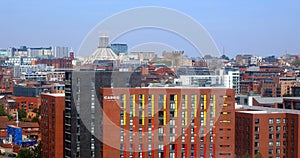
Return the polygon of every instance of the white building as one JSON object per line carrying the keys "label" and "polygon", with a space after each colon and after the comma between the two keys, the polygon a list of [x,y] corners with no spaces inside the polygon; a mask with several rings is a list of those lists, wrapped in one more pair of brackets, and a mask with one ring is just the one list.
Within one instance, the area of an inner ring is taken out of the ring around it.
{"label": "white building", "polygon": [[48,66],[45,64],[40,64],[36,65],[18,65],[14,66],[14,77],[21,77],[23,74],[23,76],[28,73],[33,72],[41,72],[54,71],[54,66]]}
{"label": "white building", "polygon": [[8,65],[21,65],[21,56],[17,56],[13,57],[9,57],[8,60],[5,61],[5,64]]}
{"label": "white building", "polygon": [[202,86],[218,86],[223,85],[223,76],[221,75],[181,75],[180,78],[181,81],[183,86],[193,85]]}
{"label": "white building", "polygon": [[13,65],[11,66],[20,65],[31,65],[32,63],[32,61],[36,61],[38,59],[34,57],[25,57],[19,56],[15,56],[13,57],[9,57],[8,60],[5,61],[5,64],[8,65]]}
{"label": "white building", "polygon": [[252,56],[250,59],[250,64],[252,64],[256,65],[262,62],[262,57],[260,56]]}
{"label": "white building", "polygon": [[236,71],[228,71],[228,73],[224,75],[224,86],[227,88],[231,88],[235,89],[235,93],[238,94],[240,93],[239,87],[240,79],[240,74],[238,70]]}
{"label": "white building", "polygon": [[206,87],[223,86],[227,88],[231,88],[235,89],[236,94],[239,94],[240,92],[239,86],[240,80],[240,74],[238,70],[231,70],[219,69],[216,74],[217,75],[180,75],[180,78],[179,78],[182,85],[183,86],[188,86],[193,85],[195,86]]}

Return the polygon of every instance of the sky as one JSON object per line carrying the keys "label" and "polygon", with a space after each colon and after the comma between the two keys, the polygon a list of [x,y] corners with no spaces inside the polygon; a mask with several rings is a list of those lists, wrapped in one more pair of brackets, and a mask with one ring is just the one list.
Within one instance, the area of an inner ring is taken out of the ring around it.
{"label": "sky", "polygon": [[[24,45],[31,47],[66,46],[74,48],[75,53],[79,48],[81,43],[89,32],[99,23],[105,19],[119,12],[136,7],[151,6],[165,7],[177,10],[191,17],[203,26],[211,35],[220,51],[231,57],[237,54],[250,54],[266,56],[271,55],[279,56],[286,52],[293,54],[300,54],[300,22],[299,18],[300,12],[300,2],[297,0],[286,1],[278,0],[228,0],[224,1],[210,0],[185,1],[173,0],[102,0],[53,0],[49,1],[31,0],[22,1],[16,0],[0,0],[0,48],[17,47]],[[146,43],[154,42],[161,43],[156,46],[158,46],[168,38],[170,42],[163,46],[187,52],[194,52],[193,48],[178,37],[156,30],[147,30],[143,32],[139,31],[128,33],[113,42],[128,43],[130,50],[137,50],[141,45],[139,41]],[[157,39],[165,39],[160,41]]]}

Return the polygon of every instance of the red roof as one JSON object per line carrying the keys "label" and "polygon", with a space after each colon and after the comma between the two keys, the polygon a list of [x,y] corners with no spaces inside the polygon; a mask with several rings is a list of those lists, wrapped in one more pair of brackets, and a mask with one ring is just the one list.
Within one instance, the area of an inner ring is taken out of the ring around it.
{"label": "red roof", "polygon": [[[18,127],[25,128],[39,128],[39,124],[35,122],[19,122],[19,123]],[[12,125],[16,126],[17,125],[15,121],[7,121],[5,122],[1,122],[0,127],[0,129],[6,129],[7,124],[8,125]]]}

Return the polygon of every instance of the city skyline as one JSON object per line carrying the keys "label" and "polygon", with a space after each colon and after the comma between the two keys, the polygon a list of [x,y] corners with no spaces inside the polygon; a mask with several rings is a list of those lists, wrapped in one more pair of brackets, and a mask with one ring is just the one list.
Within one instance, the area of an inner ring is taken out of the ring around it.
{"label": "city skyline", "polygon": [[[159,6],[173,9],[183,13],[191,17],[204,26],[215,41],[221,53],[225,47],[225,54],[232,57],[238,54],[271,55],[279,56],[284,53],[296,54],[300,51],[300,47],[296,44],[300,41],[296,38],[299,34],[297,27],[300,23],[295,19],[299,12],[297,9],[300,3],[296,1],[282,2],[277,1],[251,2],[230,1],[233,3],[219,2],[197,2],[188,4],[180,1],[168,1],[164,2],[154,1],[132,2],[101,2],[97,1],[79,2],[68,1],[60,2],[56,1],[46,2],[40,2],[32,0],[15,4],[14,1],[7,1],[1,2],[4,7],[1,11],[0,19],[6,23],[2,25],[0,32],[3,38],[0,39],[0,48],[13,47],[17,47],[22,45],[35,46],[43,46],[56,45],[72,47],[77,52],[80,44],[88,32],[97,24],[107,18],[119,12],[133,8],[147,6]],[[194,51],[188,44],[184,44],[181,39],[173,35],[166,33],[162,34],[156,30],[152,31],[146,30],[148,32],[135,32],[123,36],[114,41],[114,43],[128,43],[130,49],[138,46],[140,40],[145,43],[154,42],[159,42],[163,43],[165,39],[170,39],[171,42],[166,44],[171,46],[178,50],[185,50],[186,53]],[[157,41],[157,34],[162,41]],[[153,32],[153,36],[148,36]]]}

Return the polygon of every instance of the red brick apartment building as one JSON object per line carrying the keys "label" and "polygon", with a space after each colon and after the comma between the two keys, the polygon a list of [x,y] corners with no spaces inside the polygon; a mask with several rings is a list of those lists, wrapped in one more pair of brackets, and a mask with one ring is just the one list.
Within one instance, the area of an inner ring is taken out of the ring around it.
{"label": "red brick apartment building", "polygon": [[57,158],[61,158],[64,156],[63,153],[64,144],[63,146],[64,134],[64,119],[65,99],[65,95],[60,93],[54,94],[47,93],[49,94],[43,93],[45,94],[41,94],[41,124],[40,122],[41,130],[41,135],[42,157],[45,158],[50,158],[54,157]]}
{"label": "red brick apartment building", "polygon": [[100,104],[103,109],[103,125],[102,129],[103,139],[103,157],[138,157],[165,158],[186,157],[184,158],[209,157],[217,158],[222,157],[235,157],[235,93],[233,89],[217,88],[199,88],[191,87],[187,88],[177,87],[149,87],[145,88],[100,88]]}
{"label": "red brick apartment building", "polygon": [[72,68],[72,59],[70,58],[56,58],[54,59],[41,59],[36,61],[36,64],[47,64],[47,66],[54,66],[56,68]]}
{"label": "red brick apartment building", "polygon": [[40,105],[40,98],[38,97],[28,97],[22,96],[18,97],[16,96],[12,96],[11,98],[16,101],[16,105],[18,109],[23,109],[27,112],[29,112],[33,110],[34,109],[38,109]]}
{"label": "red brick apartment building", "polygon": [[298,140],[300,136],[299,130],[299,114],[295,113],[267,110],[269,111],[236,111],[236,129],[235,133],[236,137],[236,151],[237,157],[241,157],[248,153],[251,157],[255,157],[256,153],[260,152],[264,158],[296,158],[300,157],[300,141]]}

